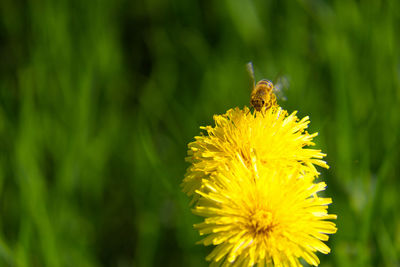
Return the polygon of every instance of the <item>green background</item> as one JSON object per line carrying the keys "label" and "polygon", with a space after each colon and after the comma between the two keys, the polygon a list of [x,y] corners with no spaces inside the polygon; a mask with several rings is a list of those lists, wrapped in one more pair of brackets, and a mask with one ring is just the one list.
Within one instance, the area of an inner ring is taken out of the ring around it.
{"label": "green background", "polygon": [[181,192],[180,185],[188,164],[184,162],[188,143],[200,132],[199,126],[213,124],[212,117],[234,107],[248,105],[250,94],[245,64],[253,60],[257,79],[274,78],[279,72],[291,79],[286,102],[278,102],[290,112],[298,109],[300,118],[309,115],[311,119],[310,132],[318,131],[317,146],[329,155],[325,159],[332,168],[321,171],[321,179],[328,183],[326,194],[334,199],[329,211],[338,215],[338,232],[330,238],[331,255],[319,255],[323,266],[395,266],[400,264],[399,162],[400,134],[400,3],[396,1],[325,1],[321,0],[275,1],[204,0],[200,1],[121,0],[111,1],[48,0],[32,1],[2,0],[0,4],[0,266],[207,266],[204,258],[211,249],[194,243],[201,239],[191,225],[202,219],[191,214],[188,198]]}

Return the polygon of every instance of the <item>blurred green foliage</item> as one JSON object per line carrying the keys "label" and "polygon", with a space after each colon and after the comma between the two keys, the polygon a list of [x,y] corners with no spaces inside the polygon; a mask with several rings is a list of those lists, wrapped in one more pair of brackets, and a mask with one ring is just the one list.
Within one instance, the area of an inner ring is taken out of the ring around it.
{"label": "blurred green foliage", "polygon": [[245,65],[249,60],[254,62],[257,79],[274,77],[281,71],[292,81],[283,108],[311,117],[311,132],[318,131],[317,147],[328,153],[326,160],[331,167],[320,175],[328,184],[327,195],[334,199],[329,212],[338,214],[338,232],[330,239],[331,255],[319,255],[323,266],[394,266],[400,264],[400,215],[398,208],[400,181],[399,153],[400,149],[400,3],[396,1],[326,1],[322,0],[274,1],[261,0],[247,1],[226,0],[220,1],[158,1],[95,1],[61,0],[23,1],[1,0],[0,8],[0,266],[207,266],[204,257],[211,250],[195,244],[200,238],[191,225],[202,220],[191,214],[188,200],[179,187],[187,165],[184,161],[187,145],[199,131],[199,125],[212,125],[212,115],[224,113],[229,108],[248,105],[250,91]]}

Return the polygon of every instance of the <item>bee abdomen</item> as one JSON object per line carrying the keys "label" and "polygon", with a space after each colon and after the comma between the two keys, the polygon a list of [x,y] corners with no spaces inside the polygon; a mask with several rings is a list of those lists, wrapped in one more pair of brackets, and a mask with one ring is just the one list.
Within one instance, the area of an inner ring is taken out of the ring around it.
{"label": "bee abdomen", "polygon": [[267,80],[263,79],[265,80],[261,80],[256,84],[259,85],[266,85],[267,87],[271,87],[271,88],[273,87],[273,83],[271,81]]}

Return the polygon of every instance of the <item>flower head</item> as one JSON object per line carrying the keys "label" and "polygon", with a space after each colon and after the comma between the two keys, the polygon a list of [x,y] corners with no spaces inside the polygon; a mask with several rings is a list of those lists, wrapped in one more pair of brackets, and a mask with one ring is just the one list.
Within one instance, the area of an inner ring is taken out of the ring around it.
{"label": "flower head", "polygon": [[195,225],[201,235],[207,235],[200,243],[216,246],[207,259],[217,263],[223,262],[241,266],[251,266],[255,264],[275,266],[300,266],[299,257],[303,259],[312,265],[318,265],[319,261],[314,252],[330,253],[330,249],[322,242],[328,240],[328,235],[336,232],[336,225],[326,219],[335,219],[337,215],[328,215],[326,206],[332,202],[330,198],[320,198],[317,193],[325,189],[326,184],[322,182],[314,183],[314,177],[309,173],[302,174],[296,169],[285,168],[275,169],[269,168],[263,164],[253,155],[253,163],[250,168],[245,164],[241,156],[237,153],[238,160],[233,160],[218,171],[212,174],[212,179],[203,181],[208,192],[196,191],[201,197],[193,210],[195,214],[205,217],[204,222]]}
{"label": "flower head", "polygon": [[315,144],[311,141],[318,133],[310,134],[306,131],[309,123],[308,117],[298,120],[295,112],[290,115],[279,107],[275,106],[265,111],[252,114],[248,108],[228,110],[226,114],[214,116],[215,126],[202,127],[208,134],[199,136],[190,144],[187,159],[191,164],[186,173],[182,186],[184,192],[193,197],[194,206],[193,213],[204,217],[204,222],[194,225],[205,238],[199,243],[216,246],[207,259],[217,265],[221,264],[241,266],[251,266],[255,264],[271,266],[301,266],[299,259],[302,258],[311,265],[318,265],[319,261],[316,252],[329,253],[330,249],[322,242],[328,240],[328,234],[336,233],[336,225],[328,220],[335,219],[337,215],[328,215],[327,208],[332,199],[318,196],[318,192],[323,191],[327,185],[323,182],[316,182],[316,178],[319,174],[315,167],[317,165],[328,168],[327,164],[321,159],[326,155],[317,150],[306,147]]}
{"label": "flower head", "polygon": [[251,165],[251,154],[254,149],[261,164],[270,169],[295,168],[302,172],[315,176],[319,174],[314,165],[318,165],[327,168],[327,164],[321,160],[325,155],[320,150],[305,148],[315,144],[311,141],[318,133],[310,134],[306,132],[309,122],[308,116],[299,120],[294,112],[290,115],[279,107],[273,107],[262,113],[258,112],[254,116],[246,106],[243,110],[237,108],[228,110],[226,114],[214,116],[216,127],[207,126],[201,128],[207,131],[207,135],[197,136],[195,141],[189,144],[188,156],[186,160],[192,164],[187,171],[182,185],[183,191],[197,200],[199,195],[194,192],[202,188],[202,179],[209,178],[221,166],[232,160],[238,152],[247,167]]}

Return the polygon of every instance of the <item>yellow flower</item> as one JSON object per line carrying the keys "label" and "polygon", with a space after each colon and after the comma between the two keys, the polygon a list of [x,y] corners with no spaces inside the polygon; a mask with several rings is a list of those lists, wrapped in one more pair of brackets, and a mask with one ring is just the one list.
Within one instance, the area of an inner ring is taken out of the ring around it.
{"label": "yellow flower", "polygon": [[202,188],[202,180],[210,177],[220,166],[229,162],[239,154],[247,166],[251,165],[250,152],[255,149],[262,165],[270,169],[285,168],[295,168],[302,172],[315,176],[319,174],[314,165],[318,165],[327,168],[327,164],[321,160],[325,155],[320,150],[305,148],[305,146],[315,145],[312,140],[318,133],[308,134],[305,130],[310,122],[308,117],[299,120],[294,112],[290,115],[279,107],[273,107],[262,113],[258,112],[254,116],[246,106],[243,110],[237,108],[228,110],[226,114],[214,116],[216,127],[209,126],[200,128],[207,131],[207,135],[197,136],[195,141],[189,144],[188,156],[186,160],[192,164],[187,171],[182,186],[184,192],[193,197],[194,203],[200,196],[194,192]]}
{"label": "yellow flower", "polygon": [[318,150],[306,147],[315,144],[311,141],[318,133],[310,134],[306,132],[309,122],[308,117],[298,120],[295,112],[290,115],[276,105],[264,112],[251,113],[248,108],[228,110],[226,114],[214,116],[216,127],[202,127],[208,134],[195,137],[195,141],[190,143],[187,159],[191,164],[186,173],[182,186],[184,192],[193,197],[194,206],[193,213],[205,217],[203,222],[194,226],[201,234],[207,236],[199,243],[216,246],[207,259],[214,265],[220,264],[242,266],[251,266],[255,264],[271,266],[301,266],[299,259],[303,258],[308,264],[319,265],[319,260],[315,252],[329,253],[330,249],[321,241],[328,241],[328,235],[336,232],[335,224],[327,220],[337,218],[327,213],[327,205],[332,202],[330,198],[321,198],[316,194],[325,189],[326,183],[314,181],[319,174],[314,165],[329,167],[322,159],[325,155]]}
{"label": "yellow flower", "polygon": [[322,242],[328,240],[328,235],[336,232],[336,225],[326,219],[335,219],[337,215],[328,215],[326,206],[332,202],[330,198],[322,198],[317,196],[317,192],[324,190],[326,186],[324,182],[314,183],[314,178],[310,172],[302,174],[296,169],[285,168],[273,169],[269,168],[258,159],[255,154],[251,155],[252,163],[250,169],[245,163],[241,155],[237,153],[237,159],[231,161],[212,175],[212,179],[202,181],[209,192],[195,191],[201,196],[193,210],[195,214],[205,217],[205,222],[195,225],[201,235],[208,235],[199,243],[217,245],[207,258],[217,265],[221,263],[230,264],[237,266],[251,266],[255,264],[271,266],[301,266],[298,258],[302,258],[308,263],[315,266],[319,264],[319,260],[315,252],[329,253],[330,249]]}

